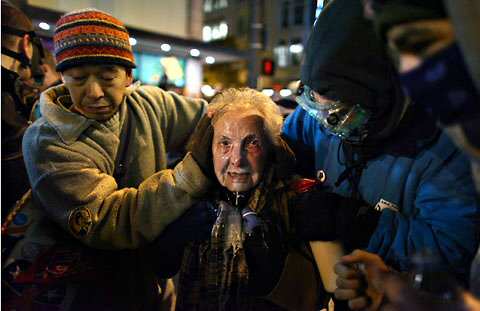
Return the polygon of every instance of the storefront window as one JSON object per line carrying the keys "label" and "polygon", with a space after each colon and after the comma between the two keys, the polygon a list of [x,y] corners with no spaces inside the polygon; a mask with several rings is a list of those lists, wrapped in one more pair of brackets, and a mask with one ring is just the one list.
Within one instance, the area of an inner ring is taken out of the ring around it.
{"label": "storefront window", "polygon": [[216,10],[222,9],[228,7],[228,1],[226,0],[204,0],[204,6],[203,4],[204,12],[208,13],[213,11]]}
{"label": "storefront window", "polygon": [[280,68],[289,66],[290,62],[290,57],[289,48],[285,43],[281,41],[274,49],[274,52],[275,60],[277,64]]}
{"label": "storefront window", "polygon": [[205,25],[203,28],[202,33],[202,37],[203,41],[207,42],[226,38],[228,34],[228,26],[226,22],[222,21],[222,22],[216,24],[210,25]]}
{"label": "storefront window", "polygon": [[290,45],[289,47],[289,51],[291,55],[292,63],[292,64],[296,66],[300,65],[302,59],[303,53],[303,45],[299,39],[296,39],[292,40]]}
{"label": "storefront window", "polygon": [[295,2],[294,15],[294,24],[297,25],[302,25],[304,21],[304,10],[305,6],[304,4],[304,0],[298,0]]}
{"label": "storefront window", "polygon": [[284,28],[288,28],[289,24],[289,3],[290,2],[286,1],[282,3],[281,14],[281,27]]}
{"label": "storefront window", "polygon": [[212,2],[214,1],[210,0],[204,0],[204,7],[203,5],[204,12],[206,12],[207,13],[212,11]]}
{"label": "storefront window", "polygon": [[162,79],[167,79],[167,82],[178,87],[185,87],[185,60],[175,57],[168,57],[157,55],[141,53],[135,53],[135,60],[137,67],[133,70],[134,80],[140,80],[143,84],[158,85]]}

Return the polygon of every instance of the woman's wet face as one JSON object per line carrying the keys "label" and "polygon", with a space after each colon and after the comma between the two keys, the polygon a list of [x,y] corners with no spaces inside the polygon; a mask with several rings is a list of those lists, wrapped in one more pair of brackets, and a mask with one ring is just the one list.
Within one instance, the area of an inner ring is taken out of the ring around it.
{"label": "woman's wet face", "polygon": [[257,185],[262,178],[268,152],[269,146],[265,130],[264,119],[255,111],[250,110],[248,111],[232,111],[226,113],[218,119],[214,126],[214,136],[212,146],[214,168],[216,176],[220,184],[229,190],[235,192],[240,192],[249,190]]}

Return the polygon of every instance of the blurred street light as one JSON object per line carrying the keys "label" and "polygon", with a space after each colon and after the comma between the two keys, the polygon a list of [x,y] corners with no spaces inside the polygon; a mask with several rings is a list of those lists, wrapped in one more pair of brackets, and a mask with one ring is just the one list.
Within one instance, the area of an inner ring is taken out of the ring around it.
{"label": "blurred street light", "polygon": [[211,64],[215,63],[215,58],[211,56],[207,56],[205,59],[205,61],[207,64]]}
{"label": "blurred street light", "polygon": [[301,53],[303,50],[303,45],[301,44],[292,44],[291,46],[290,44],[289,51],[292,53]]}
{"label": "blurred street light", "polygon": [[201,87],[201,91],[203,95],[207,97],[211,97],[215,95],[216,91],[209,85],[204,85]]}
{"label": "blurred street light", "polygon": [[190,51],[190,55],[193,57],[198,57],[200,55],[200,51],[199,50],[194,48],[195,49],[191,49]]}
{"label": "blurred street light", "polygon": [[160,46],[162,51],[167,52],[169,52],[171,50],[171,46],[168,44],[165,43]]}
{"label": "blurred street light", "polygon": [[48,23],[44,22],[40,22],[38,25],[41,29],[45,30],[49,30],[50,29],[50,25]]}
{"label": "blurred street light", "polygon": [[281,89],[279,93],[281,94],[279,95],[283,97],[287,97],[291,95],[292,95],[292,91],[289,89]]}
{"label": "blurred street light", "polygon": [[274,95],[274,90],[272,89],[263,89],[262,91],[263,95],[264,93],[265,95],[270,97]]}

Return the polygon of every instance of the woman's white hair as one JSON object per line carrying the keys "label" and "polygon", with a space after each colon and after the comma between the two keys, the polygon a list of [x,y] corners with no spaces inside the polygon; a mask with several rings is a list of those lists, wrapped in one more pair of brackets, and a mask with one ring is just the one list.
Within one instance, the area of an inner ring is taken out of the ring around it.
{"label": "woman's white hair", "polygon": [[260,92],[250,88],[229,88],[216,95],[211,102],[209,106],[209,110],[213,111],[212,125],[214,125],[225,113],[233,111],[245,111],[250,110],[254,111],[264,119],[265,131],[272,144],[276,145],[278,144],[283,122],[283,118],[277,105],[266,95]]}

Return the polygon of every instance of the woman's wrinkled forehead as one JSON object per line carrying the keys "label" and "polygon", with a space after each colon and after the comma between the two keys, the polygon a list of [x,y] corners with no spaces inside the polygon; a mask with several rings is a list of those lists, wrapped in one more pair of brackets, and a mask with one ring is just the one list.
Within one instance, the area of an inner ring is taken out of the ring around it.
{"label": "woman's wrinkled forehead", "polygon": [[265,120],[263,116],[257,111],[252,109],[246,110],[238,109],[240,110],[234,110],[223,113],[222,115],[212,121],[215,136],[222,135],[229,133],[249,131],[258,131],[265,132]]}
{"label": "woman's wrinkled forehead", "polygon": [[219,121],[223,121],[222,122],[235,120],[241,118],[245,118],[251,116],[258,116],[260,119],[265,120],[265,118],[258,110],[254,109],[247,109],[240,107],[236,108],[223,111],[216,111],[212,119],[212,126],[215,126]]}
{"label": "woman's wrinkled forehead", "polygon": [[214,125],[221,119],[226,115],[232,113],[239,116],[257,115],[263,119],[266,117],[262,115],[258,109],[252,108],[247,108],[241,107],[243,106],[239,104],[235,105],[236,104],[232,105],[226,105],[223,107],[219,109],[214,111],[212,119],[212,125]]}

